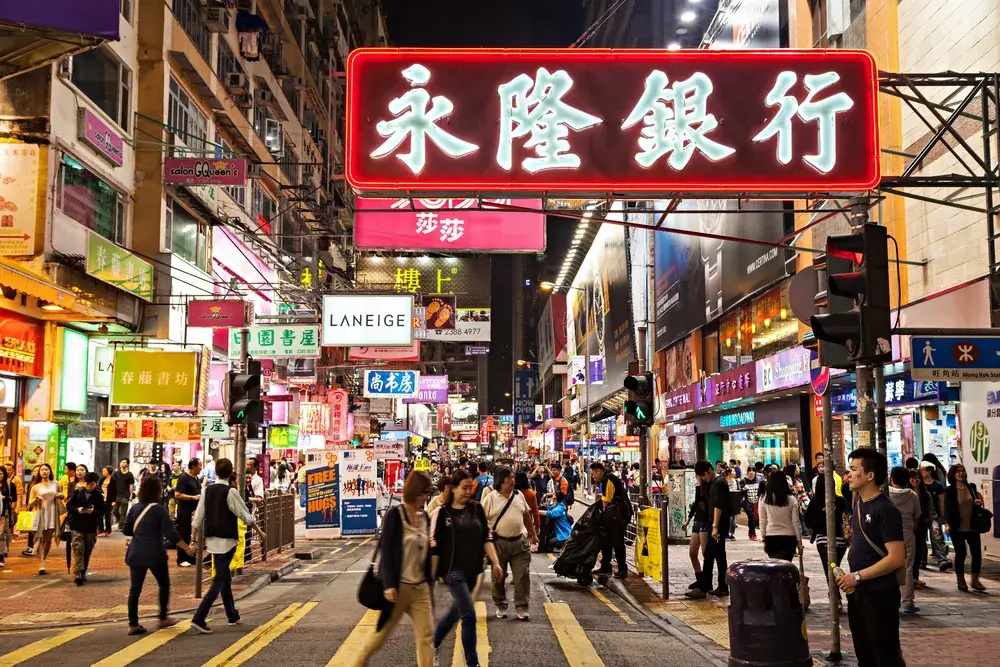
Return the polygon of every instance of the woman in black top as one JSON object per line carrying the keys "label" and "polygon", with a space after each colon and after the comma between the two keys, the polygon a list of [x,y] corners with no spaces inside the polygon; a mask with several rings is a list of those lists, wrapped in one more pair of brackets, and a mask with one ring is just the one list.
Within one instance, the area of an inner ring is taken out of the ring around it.
{"label": "woman in black top", "polygon": [[14,511],[17,500],[16,486],[8,477],[6,469],[0,465],[0,568],[5,567],[5,560],[9,547],[10,538],[16,522],[16,515]]}
{"label": "woman in black top", "polygon": [[688,587],[692,590],[697,587],[697,582],[702,569],[699,553],[703,557],[708,543],[710,524],[707,512],[707,502],[704,485],[700,481],[696,481],[694,500],[691,505],[687,519],[682,525],[682,529],[687,530],[689,523],[691,527],[691,532],[689,540],[689,554],[697,580]]}
{"label": "woman in black top", "polygon": [[964,592],[968,591],[964,571],[967,550],[971,555],[971,587],[978,592],[987,590],[979,578],[982,561],[982,552],[981,537],[977,527],[977,518],[982,506],[975,485],[968,481],[967,473],[964,465],[956,464],[951,467],[947,475],[948,484],[944,495],[945,517],[944,532],[951,536],[955,551],[954,564],[958,589]]}
{"label": "woman in black top", "polygon": [[453,475],[451,486],[451,499],[435,511],[431,521],[433,568],[437,578],[445,580],[453,599],[453,604],[438,623],[434,633],[435,656],[444,640],[460,618],[462,623],[461,638],[467,667],[479,666],[476,637],[476,617],[472,592],[483,569],[484,554],[490,559],[494,579],[503,577],[485,513],[481,505],[472,499],[475,484],[467,471],[460,469]]}
{"label": "woman in black top", "polygon": [[129,635],[145,634],[145,628],[138,623],[138,604],[147,572],[152,572],[159,586],[159,626],[164,627],[173,624],[167,614],[170,585],[165,541],[173,543],[194,557],[195,549],[181,540],[165,507],[159,503],[161,495],[161,483],[157,475],[148,475],[141,483],[138,495],[138,502],[130,509],[125,521],[123,533],[131,539],[125,555],[125,562],[129,566],[131,575],[128,607]]}
{"label": "woman in black top", "polygon": [[[814,494],[804,515],[803,522],[812,533],[811,541],[815,544],[828,581],[829,578],[828,538],[826,521],[825,476],[820,473],[814,483]],[[834,494],[835,504],[835,516],[836,566],[840,565],[847,551],[847,544],[844,533],[844,516],[850,514],[850,510],[844,498]]]}

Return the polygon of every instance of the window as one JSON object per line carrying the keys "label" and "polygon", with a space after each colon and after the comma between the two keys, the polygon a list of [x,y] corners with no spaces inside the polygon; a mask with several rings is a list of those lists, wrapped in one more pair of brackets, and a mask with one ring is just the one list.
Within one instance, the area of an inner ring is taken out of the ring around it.
{"label": "window", "polygon": [[130,129],[131,101],[130,97],[131,81],[131,72],[105,47],[84,52],[73,57],[72,83],[127,133]]}
{"label": "window", "polygon": [[167,228],[169,249],[175,254],[198,267],[204,271],[208,272],[208,226],[174,199],[170,197],[167,202]]}
{"label": "window", "polygon": [[107,239],[119,244],[124,242],[124,235],[126,215],[126,200],[124,195],[111,185],[89,170],[82,164],[66,153],[61,153],[58,168],[58,176],[56,186],[56,205],[64,214]]}
{"label": "window", "polygon": [[130,24],[132,23],[132,0],[120,0],[120,13],[126,22]]}
{"label": "window", "polygon": [[[240,207],[246,209],[246,203],[247,189],[245,185],[242,186],[227,186],[223,188],[233,199]],[[220,146],[216,150],[216,156],[222,158],[228,158],[235,159],[239,157],[232,149],[226,141],[217,133],[217,139]]]}
{"label": "window", "polygon": [[277,211],[277,205],[275,201],[257,181],[254,186],[255,194],[255,199],[253,212],[257,219],[258,226],[266,233],[270,234],[272,230],[272,221]]}
{"label": "window", "polygon": [[169,129],[177,134],[179,139],[197,156],[205,155],[208,136],[208,122],[205,116],[176,80],[171,77],[169,85],[168,123]]}
{"label": "window", "polygon": [[199,0],[172,0],[172,10],[175,17],[194,44],[207,63],[211,64],[211,35],[205,26],[205,18],[203,12],[203,3]]}

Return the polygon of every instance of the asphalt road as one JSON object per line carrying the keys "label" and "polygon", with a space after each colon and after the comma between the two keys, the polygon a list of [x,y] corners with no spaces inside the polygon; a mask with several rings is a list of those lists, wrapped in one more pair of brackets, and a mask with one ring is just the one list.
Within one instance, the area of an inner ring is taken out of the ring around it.
{"label": "asphalt road", "polygon": [[[281,665],[284,660],[295,665],[351,667],[357,664],[368,637],[374,632],[373,615],[356,603],[356,590],[374,543],[353,541],[323,546],[322,557],[238,603],[244,624],[229,628],[220,609],[213,613],[215,633],[203,636],[187,628],[187,618],[175,628],[155,631],[155,619],[143,621],[151,633],[140,637],[127,637],[125,624],[86,625],[57,629],[0,632],[0,667],[41,665],[120,667],[127,665]],[[705,660],[672,636],[667,635],[600,585],[584,588],[552,574],[548,555],[534,555],[530,606],[531,622],[495,618],[487,587],[479,595],[479,648],[481,665],[558,667],[643,666],[657,664],[704,666]],[[409,622],[404,620],[369,663],[373,667],[403,667],[417,664]],[[464,659],[455,653],[454,632],[443,647],[441,665],[464,666]],[[440,587],[436,594],[437,615],[451,603],[447,591]]]}

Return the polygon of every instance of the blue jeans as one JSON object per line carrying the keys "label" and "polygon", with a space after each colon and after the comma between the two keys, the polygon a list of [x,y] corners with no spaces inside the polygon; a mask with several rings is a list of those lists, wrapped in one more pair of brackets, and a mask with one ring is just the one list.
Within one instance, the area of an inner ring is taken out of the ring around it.
{"label": "blue jeans", "polygon": [[461,633],[461,639],[467,666],[472,667],[479,665],[477,649],[476,624],[476,615],[472,593],[479,575],[469,575],[460,571],[450,571],[444,580],[449,589],[453,599],[452,605],[446,614],[441,618],[436,627],[434,635],[434,647],[437,649],[459,620],[462,622]]}
{"label": "blue jeans", "polygon": [[306,483],[297,483],[297,485],[299,496],[299,500],[300,508],[305,509],[306,507]]}
{"label": "blue jeans", "polygon": [[230,564],[236,552],[236,547],[223,554],[213,554],[215,573],[209,589],[201,601],[193,618],[193,622],[204,625],[211,607],[217,598],[221,595],[227,619],[231,622],[240,618],[236,609],[231,586],[232,576],[230,570]]}

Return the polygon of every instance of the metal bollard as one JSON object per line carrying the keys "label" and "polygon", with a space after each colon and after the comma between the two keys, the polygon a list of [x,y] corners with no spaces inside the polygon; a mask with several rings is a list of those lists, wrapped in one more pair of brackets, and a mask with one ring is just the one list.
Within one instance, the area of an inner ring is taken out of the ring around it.
{"label": "metal bollard", "polygon": [[799,573],[797,568],[789,562],[776,560],[752,560],[735,563],[728,568],[726,578],[730,591],[730,606],[728,612],[730,640],[730,655],[728,663],[730,667],[811,667],[812,661],[808,646],[805,612],[800,602],[798,593]]}

